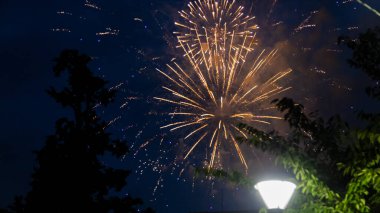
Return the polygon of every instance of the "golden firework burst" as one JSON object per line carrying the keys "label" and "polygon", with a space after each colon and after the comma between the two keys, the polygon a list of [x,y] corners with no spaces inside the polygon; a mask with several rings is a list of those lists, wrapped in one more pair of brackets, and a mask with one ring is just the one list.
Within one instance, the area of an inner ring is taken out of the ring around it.
{"label": "golden firework burst", "polygon": [[[174,33],[177,37],[179,43],[178,47],[185,48],[188,52],[192,53],[196,63],[206,63],[208,69],[221,63],[227,57],[232,57],[240,51],[249,52],[254,44],[254,35],[259,26],[253,23],[254,17],[249,16],[244,14],[244,7],[237,4],[236,1],[224,0],[219,1],[211,0],[198,0],[188,4],[187,10],[178,11],[181,19],[174,24],[180,29]],[[246,42],[239,42],[244,39]]]}
{"label": "golden firework burst", "polygon": [[[170,83],[162,87],[170,94],[170,98],[160,97],[154,97],[158,100],[178,106],[168,115],[177,116],[182,120],[165,125],[160,128],[168,128],[173,131],[185,128],[189,131],[183,139],[188,140],[197,137],[185,155],[185,160],[201,142],[207,141],[211,151],[209,162],[209,168],[213,167],[219,151],[218,147],[223,143],[229,144],[236,152],[244,166],[249,168],[235,137],[239,135],[247,137],[245,133],[235,126],[239,123],[253,123],[270,124],[272,119],[282,119],[273,115],[268,106],[264,106],[269,100],[280,93],[287,91],[291,87],[284,87],[279,85],[280,80],[291,73],[291,69],[268,75],[268,65],[276,55],[277,50],[267,51],[263,50],[255,54],[254,50],[256,45],[255,32],[259,27],[248,24],[253,18],[244,15],[243,8],[234,1],[223,0],[219,2],[212,0],[199,0],[189,3],[189,11],[180,11],[181,15],[187,24],[175,22],[179,27],[180,31],[176,33],[178,37],[178,45],[183,50],[186,67],[176,62],[167,65],[167,72],[157,69]],[[204,33],[199,33],[202,28]]]}

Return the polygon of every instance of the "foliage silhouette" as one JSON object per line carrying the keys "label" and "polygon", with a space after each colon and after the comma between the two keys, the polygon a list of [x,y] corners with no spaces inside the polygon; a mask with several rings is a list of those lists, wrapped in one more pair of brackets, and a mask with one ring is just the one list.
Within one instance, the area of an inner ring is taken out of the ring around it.
{"label": "foliage silhouette", "polygon": [[[68,76],[68,85],[58,92],[55,88],[50,88],[47,92],[56,102],[73,111],[73,119],[61,118],[56,122],[56,133],[47,138],[45,146],[37,153],[37,165],[32,176],[31,191],[24,197],[17,197],[12,205],[5,212],[57,212],[61,213],[72,212],[122,212],[133,213],[137,212],[136,208],[143,202],[139,199],[135,199],[129,196],[118,196],[126,185],[126,179],[129,174],[128,170],[111,168],[101,160],[105,155],[119,158],[128,152],[126,142],[118,140],[112,140],[110,134],[105,131],[107,123],[99,118],[96,111],[112,102],[116,94],[116,90],[110,90],[106,88],[107,81],[93,75],[87,65],[92,59],[88,56],[80,54],[75,50],[65,50],[55,60],[54,73],[58,78],[67,72]],[[150,208],[144,212],[153,212]]]}
{"label": "foliage silhouette", "polygon": [[[282,99],[273,101],[279,111],[283,112],[285,121],[289,124],[290,130],[286,137],[279,135],[274,131],[267,133],[244,124],[239,124],[239,128],[248,133],[249,139],[238,138],[240,142],[248,143],[256,148],[272,154],[276,157],[276,163],[293,173],[298,185],[296,195],[286,212],[323,212],[327,213],[366,212],[380,212],[380,112],[369,113],[361,112],[357,115],[367,123],[366,127],[359,129],[351,127],[338,116],[334,116],[326,121],[315,113],[306,114],[302,105],[296,103],[287,97]],[[375,81],[375,84],[367,88],[367,94],[376,100],[380,100],[380,27],[369,30],[355,39],[347,37],[340,37],[338,42],[343,43],[353,51],[353,57],[347,62],[354,67],[360,69]],[[239,175],[235,175],[222,171],[198,170],[200,173],[216,177],[223,178],[240,185],[252,185],[249,179]]]}
{"label": "foliage silhouette", "polygon": [[[380,212],[380,112],[370,113],[361,112],[358,116],[368,123],[366,128],[358,129],[350,127],[337,116],[333,117],[326,122],[320,117],[315,114],[306,115],[301,105],[294,103],[291,99],[286,98],[274,101],[279,110],[285,113],[284,117],[291,129],[289,137],[285,138],[277,135],[273,132],[268,134],[243,124],[239,127],[249,132],[250,139],[246,141],[258,148],[271,152],[277,156],[277,162],[293,173],[298,183],[298,199],[295,199],[288,212]],[[376,82],[374,86],[367,87],[367,92],[370,97],[380,100],[380,89],[379,85],[380,75],[380,27],[369,30],[355,39],[344,37],[339,38],[339,42],[345,44],[353,51],[353,55],[349,62],[353,67],[361,69]]]}

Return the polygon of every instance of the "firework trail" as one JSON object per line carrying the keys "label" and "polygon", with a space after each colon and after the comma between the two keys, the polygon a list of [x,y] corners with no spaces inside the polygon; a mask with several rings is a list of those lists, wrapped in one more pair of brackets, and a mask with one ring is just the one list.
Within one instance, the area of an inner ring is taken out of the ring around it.
{"label": "firework trail", "polygon": [[257,45],[254,32],[258,29],[257,25],[247,23],[254,19],[243,14],[243,7],[236,5],[235,1],[224,0],[219,3],[211,0],[199,0],[189,4],[189,10],[180,12],[183,22],[188,24],[175,23],[181,29],[177,33],[178,45],[184,53],[184,59],[190,64],[185,68],[175,62],[167,67],[168,72],[157,69],[171,84],[162,88],[171,94],[171,98],[155,97],[156,100],[170,103],[177,106],[176,110],[168,115],[179,117],[180,121],[171,123],[160,128],[169,128],[173,131],[185,128],[189,130],[184,139],[196,138],[183,159],[187,159],[199,144],[206,141],[211,152],[208,162],[208,167],[212,169],[216,164],[222,166],[220,154],[222,144],[229,144],[230,148],[235,150],[241,162],[247,170],[248,166],[240,147],[234,137],[239,136],[247,137],[244,132],[236,128],[236,124],[243,122],[253,124],[271,124],[271,120],[281,118],[273,115],[272,108],[267,105],[271,98],[289,89],[278,84],[284,77],[291,73],[290,69],[270,75],[267,68],[275,57],[277,50],[268,51],[264,50],[254,55],[254,50]]}
{"label": "firework trail", "polygon": [[374,13],[378,16],[380,16],[380,12],[373,8],[369,5],[360,0],[356,0],[357,2],[365,7]]}

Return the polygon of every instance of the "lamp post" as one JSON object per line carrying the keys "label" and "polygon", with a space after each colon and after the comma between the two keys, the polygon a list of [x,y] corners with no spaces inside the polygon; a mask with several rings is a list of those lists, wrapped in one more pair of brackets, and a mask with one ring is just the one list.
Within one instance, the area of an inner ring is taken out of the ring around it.
{"label": "lamp post", "polygon": [[266,205],[268,209],[274,212],[280,212],[284,209],[285,209],[288,203],[291,198],[296,187],[297,186],[293,183],[287,181],[273,180],[269,180],[267,181],[263,181],[256,184],[255,187],[259,192]]}

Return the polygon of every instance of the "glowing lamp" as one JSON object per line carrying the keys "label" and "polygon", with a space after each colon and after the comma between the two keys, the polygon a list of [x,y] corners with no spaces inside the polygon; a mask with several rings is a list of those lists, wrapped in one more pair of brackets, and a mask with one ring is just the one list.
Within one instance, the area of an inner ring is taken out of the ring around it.
{"label": "glowing lamp", "polygon": [[272,180],[268,180],[270,181],[263,181],[256,184],[255,187],[259,192],[266,205],[268,209],[285,209],[288,203],[291,198],[296,187],[297,186],[293,183],[286,181]]}

